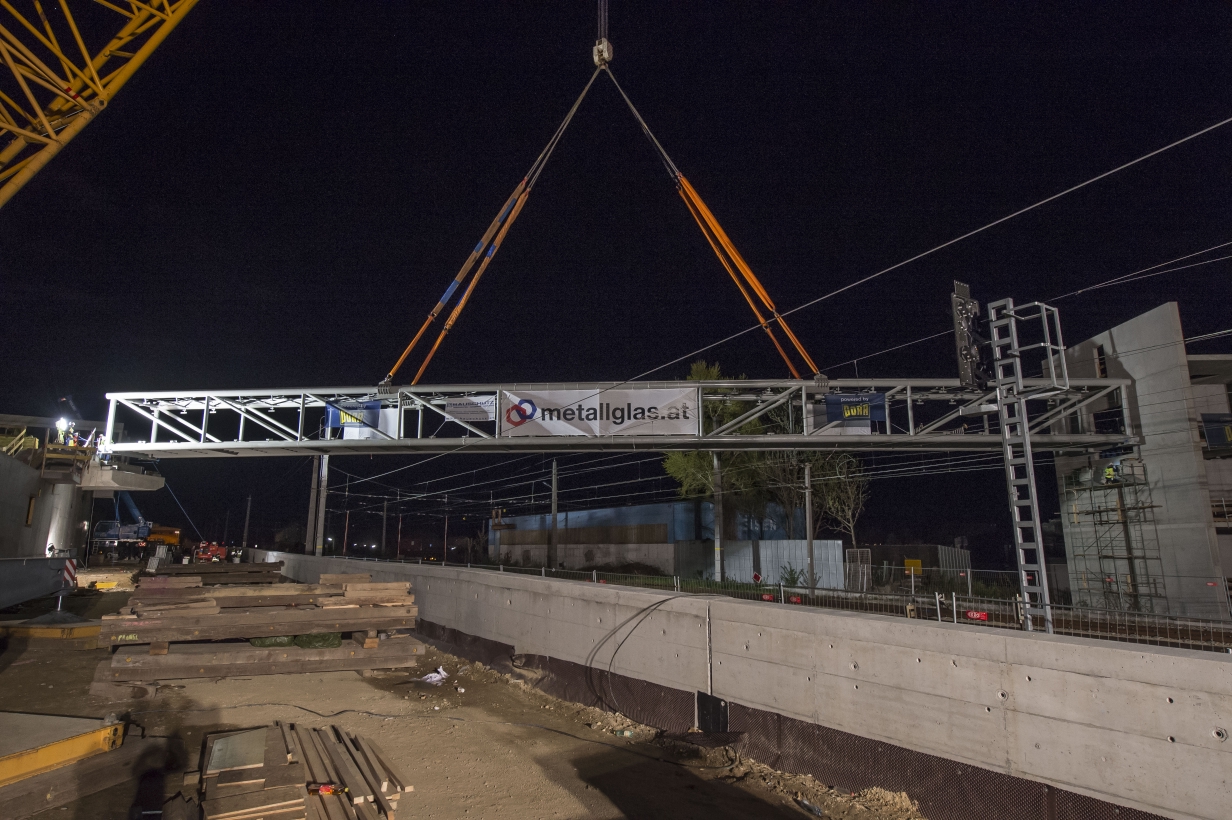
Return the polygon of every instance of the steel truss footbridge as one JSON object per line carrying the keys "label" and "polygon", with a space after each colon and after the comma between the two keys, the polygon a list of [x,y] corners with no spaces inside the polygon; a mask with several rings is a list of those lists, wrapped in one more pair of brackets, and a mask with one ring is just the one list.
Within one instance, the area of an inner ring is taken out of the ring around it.
{"label": "steel truss footbridge", "polygon": [[[109,393],[108,424],[98,447],[104,457],[172,458],[316,456],[310,528],[320,555],[330,455],[351,455],[714,451],[717,505],[721,503],[718,452],[800,450],[891,451],[1000,451],[1004,457],[1009,505],[1016,543],[1024,627],[1053,631],[1033,461],[1033,450],[1098,453],[1136,445],[1126,393],[1128,379],[1069,379],[1060,342],[1042,344],[1045,378],[1024,378],[1013,313],[992,312],[994,374],[985,388],[955,379],[762,380],[375,386],[371,387]],[[145,439],[114,441],[119,417],[125,432],[149,429]],[[721,572],[721,546],[715,533],[716,572]]]}
{"label": "steel truss footbridge", "polygon": [[[807,380],[765,380],[439,385],[107,393],[110,404],[101,452],[114,456],[174,458],[463,453],[573,453],[603,451],[845,450],[850,451],[1001,451],[1004,447],[997,390],[963,387],[957,379],[852,379],[823,382]],[[1049,379],[1022,379],[1030,409],[1030,439],[1036,450],[1097,451],[1135,443],[1127,411],[1112,433],[1094,430],[1089,407],[1128,406],[1119,398],[1129,381],[1108,378],[1073,380],[1062,386]],[[653,425],[634,418],[613,426],[615,412],[666,396],[677,399],[687,417],[674,420],[666,432],[642,432]],[[545,424],[527,431],[525,401],[544,396],[557,396],[561,407],[535,409],[583,418],[559,418],[556,430]],[[143,437],[115,442],[112,434],[120,418],[126,435]],[[834,406],[859,409],[849,417],[834,413]],[[709,428],[705,419],[731,419]]]}

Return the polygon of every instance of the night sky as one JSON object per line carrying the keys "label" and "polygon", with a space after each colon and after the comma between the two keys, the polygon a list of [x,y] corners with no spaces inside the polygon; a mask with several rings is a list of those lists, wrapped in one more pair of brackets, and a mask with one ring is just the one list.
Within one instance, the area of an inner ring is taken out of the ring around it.
{"label": "night sky", "polygon": [[[87,418],[104,415],[104,391],[374,384],[382,378],[517,182],[522,178],[593,71],[594,3],[232,3],[203,0],[110,106],[0,213],[0,343],[4,352],[0,412],[55,415],[68,394]],[[1232,115],[1232,8],[1224,4],[1035,4],[657,3],[615,1],[610,12],[615,75],[782,308],[794,307]],[[752,316],[695,226],[658,159],[607,79],[599,78],[466,311],[427,372],[426,383],[627,379],[749,326]],[[830,377],[854,374],[845,361],[948,328],[952,279],[969,281],[976,299],[1045,299],[1229,240],[1231,125],[1020,218],[795,315],[792,326]],[[865,526],[870,537],[973,538],[978,561],[995,562],[1010,528],[997,472],[876,482]],[[234,540],[243,497],[252,491],[257,540],[306,513],[308,461],[167,462],[160,466],[198,526],[218,538],[228,508]],[[1227,328],[1232,282],[1224,262],[1059,302],[1067,340],[1078,341],[1168,300],[1178,300],[1188,336]],[[955,376],[952,341],[947,337],[859,363],[860,376]],[[787,375],[760,332],[708,352],[729,373],[763,378]],[[441,459],[384,478],[382,492],[483,466],[487,480],[541,467],[538,457],[515,464]],[[335,464],[355,476],[387,472],[415,460],[352,458]],[[162,523],[185,524],[166,492],[138,500]],[[578,476],[589,485],[638,474],[625,470]],[[1196,354],[1228,351],[1227,339],[1191,347]],[[682,378],[688,364],[675,364],[656,375]],[[459,476],[432,486],[462,487]]]}

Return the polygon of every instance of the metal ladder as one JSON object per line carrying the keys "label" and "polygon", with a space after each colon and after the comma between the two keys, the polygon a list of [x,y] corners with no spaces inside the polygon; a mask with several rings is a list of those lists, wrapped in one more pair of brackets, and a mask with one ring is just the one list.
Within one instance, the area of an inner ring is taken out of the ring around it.
{"label": "metal ladder", "polygon": [[[993,381],[997,394],[997,404],[1016,552],[1025,630],[1034,631],[1041,620],[1046,633],[1053,633],[1052,609],[1050,602],[1034,469],[1027,400],[1044,398],[1059,390],[1068,389],[1068,378],[1057,310],[1041,303],[1031,303],[1016,309],[1012,298],[988,304],[988,311],[993,362]],[[1023,383],[1023,352],[1039,350],[1050,383],[1028,392]],[[1024,346],[1019,343],[1018,320],[1038,320],[1042,328],[1042,341]]]}

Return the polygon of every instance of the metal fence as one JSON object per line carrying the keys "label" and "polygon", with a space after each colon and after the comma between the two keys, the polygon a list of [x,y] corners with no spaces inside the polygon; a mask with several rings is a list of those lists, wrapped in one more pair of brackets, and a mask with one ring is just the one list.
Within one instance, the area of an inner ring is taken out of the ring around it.
{"label": "metal fence", "polygon": [[[430,565],[468,568],[514,574],[652,589],[671,593],[717,595],[747,600],[948,622],[1007,629],[1044,631],[1044,623],[1028,623],[1015,590],[1013,594],[969,595],[951,587],[966,587],[968,577],[951,570],[932,570],[903,578],[914,590],[901,588],[901,584],[878,584],[874,591],[846,590],[684,578],[680,576],[643,575],[488,564],[450,564],[430,560]],[[1232,653],[1232,621],[1214,621],[1155,614],[1052,604],[1053,629],[1056,634],[1140,644]],[[403,559],[389,563],[425,563],[421,560]],[[378,561],[382,559],[359,558],[353,560]],[[977,581],[972,579],[970,589],[975,590]],[[1006,587],[993,587],[998,593]],[[994,573],[1014,577],[1013,573]]]}

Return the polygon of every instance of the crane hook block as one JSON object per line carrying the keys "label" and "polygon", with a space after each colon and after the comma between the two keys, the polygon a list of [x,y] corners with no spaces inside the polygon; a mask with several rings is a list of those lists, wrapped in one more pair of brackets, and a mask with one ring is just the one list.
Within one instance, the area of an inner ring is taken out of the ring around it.
{"label": "crane hook block", "polygon": [[613,57],[613,48],[611,43],[605,37],[596,42],[592,52],[594,61],[597,67],[602,68],[612,61]]}

